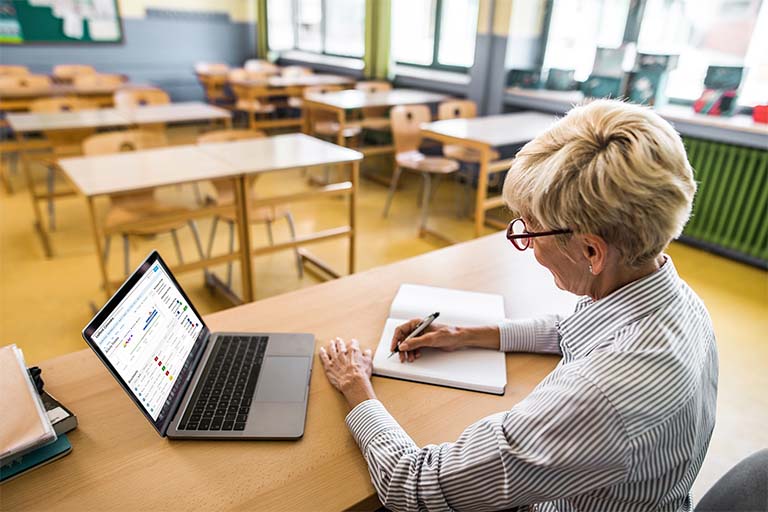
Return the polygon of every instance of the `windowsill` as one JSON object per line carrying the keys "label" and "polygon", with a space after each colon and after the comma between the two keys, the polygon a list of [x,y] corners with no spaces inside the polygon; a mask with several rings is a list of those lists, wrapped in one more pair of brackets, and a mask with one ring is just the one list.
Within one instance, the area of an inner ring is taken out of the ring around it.
{"label": "windowsill", "polygon": [[356,71],[362,71],[364,68],[364,63],[362,59],[346,57],[333,56],[303,51],[297,50],[287,50],[279,53],[279,58],[292,61],[302,62],[310,64],[317,64]]}
{"label": "windowsill", "polygon": [[400,64],[395,64],[392,69],[395,76],[399,76],[415,78],[439,82],[449,83],[467,86],[470,82],[470,76],[466,73],[461,73],[411,66]]}

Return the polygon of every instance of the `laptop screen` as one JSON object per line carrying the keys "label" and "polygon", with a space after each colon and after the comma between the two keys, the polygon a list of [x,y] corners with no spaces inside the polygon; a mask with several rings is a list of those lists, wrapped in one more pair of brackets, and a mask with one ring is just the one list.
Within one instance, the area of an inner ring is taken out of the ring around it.
{"label": "laptop screen", "polygon": [[181,382],[189,379],[191,355],[198,339],[205,326],[157,254],[153,253],[110,301],[84,332],[85,337],[109,365],[112,371],[156,425],[160,426],[181,388]]}

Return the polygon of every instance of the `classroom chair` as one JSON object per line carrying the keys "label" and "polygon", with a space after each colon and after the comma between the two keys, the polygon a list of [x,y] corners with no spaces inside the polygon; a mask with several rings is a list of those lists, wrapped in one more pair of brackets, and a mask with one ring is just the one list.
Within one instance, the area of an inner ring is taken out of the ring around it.
{"label": "classroom chair", "polygon": [[52,74],[53,78],[58,82],[63,83],[71,83],[76,75],[77,76],[88,74],[95,74],[97,73],[94,67],[89,65],[73,64],[61,64],[53,67]]}
{"label": "classroom chair", "polygon": [[[282,218],[286,219],[292,242],[296,239],[295,227],[291,211],[281,206],[264,206],[251,209],[250,221],[255,224],[265,224],[270,245],[274,244],[272,229],[272,223]],[[215,131],[200,135],[197,139],[197,144],[205,144],[243,140],[265,137],[265,133],[260,131],[227,129]],[[236,220],[234,212],[214,216],[207,248],[207,258],[211,257],[219,218],[229,226],[229,249],[230,253],[234,252],[234,235]],[[230,179],[212,181],[217,196],[208,199],[215,204],[230,204],[234,202],[234,188]],[[294,248],[299,277],[303,277],[303,268],[300,254],[298,248]],[[226,283],[229,288],[232,284],[232,262],[227,263],[227,274]],[[255,189],[251,188],[249,197],[256,199]]]}
{"label": "classroom chair", "polygon": [[0,76],[21,76],[30,74],[29,70],[26,66],[16,65],[0,65]]}
{"label": "classroom chair", "polygon": [[52,83],[51,79],[46,75],[40,75],[28,74],[26,75],[0,75],[0,87],[5,91],[9,92],[17,90],[23,90],[47,88],[51,87]]}
{"label": "classroom chair", "polygon": [[[451,100],[439,103],[437,114],[438,120],[442,120],[462,118],[475,118],[477,110],[475,102],[471,100]],[[458,160],[462,162],[479,163],[480,159],[480,152],[472,148],[468,148],[460,145],[447,144],[443,146],[443,152],[444,156]],[[499,156],[498,152],[492,151],[491,156],[491,160],[497,160]]]}
{"label": "classroom chair", "polygon": [[[68,130],[49,130],[42,132],[52,149],[52,156],[41,158],[41,162],[48,168],[47,181],[47,195],[50,230],[55,230],[55,205],[54,200],[56,196],[55,186],[57,170],[56,161],[60,158],[80,155],[82,141],[87,137],[93,134],[96,130],[89,128]],[[80,98],[64,96],[38,99],[33,101],[30,105],[30,112],[37,113],[43,113],[66,112],[92,109],[97,107],[91,101]],[[27,169],[29,187],[33,186],[31,178]]]}
{"label": "classroom chair", "polygon": [[223,63],[214,63],[200,62],[195,65],[194,69],[198,80],[203,88],[206,100],[210,104],[226,108],[231,107],[231,97],[227,94],[227,89],[229,66]]}
{"label": "classroom chair", "polygon": [[[325,111],[318,111],[313,113],[312,119],[310,120],[309,133],[325,138],[330,138],[335,143],[337,139],[340,126],[335,115]],[[337,85],[320,85],[303,88],[303,99],[313,95],[323,95],[328,93],[341,91],[344,87]],[[345,123],[343,135],[344,139],[350,139],[358,136],[361,132],[361,124],[358,122]]]}
{"label": "classroom chair", "polygon": [[[154,190],[140,191],[109,195],[110,205],[103,224],[105,239],[104,252],[101,256],[107,265],[111,238],[114,233],[122,237],[124,250],[124,273],[127,277],[130,273],[130,236],[149,236],[170,233],[173,239],[179,263],[183,264],[183,256],[176,231],[186,224],[192,232],[200,258],[204,258],[203,250],[195,220],[158,220],[158,217],[186,213],[189,209],[181,206],[169,205],[159,201],[155,197]],[[82,152],[86,157],[167,146],[167,139],[164,133],[142,130],[128,130],[92,135],[82,143]]]}
{"label": "classroom chair", "polygon": [[244,63],[243,68],[247,71],[251,71],[255,72],[264,73],[268,75],[274,75],[280,73],[280,68],[276,65],[266,60],[260,59],[249,59]]}
{"label": "classroom chair", "polygon": [[[235,97],[235,103],[233,110],[246,113],[248,121],[248,128],[254,129],[257,120],[268,118],[274,115],[276,111],[276,106],[268,101],[269,97],[269,88],[267,83],[268,75],[261,72],[248,71],[244,69],[240,68],[229,71],[229,81],[230,87]],[[260,81],[264,83],[261,86],[257,85]]]}
{"label": "classroom chair", "polygon": [[436,187],[441,176],[454,173],[460,169],[457,161],[448,158],[427,156],[420,152],[419,148],[422,140],[421,125],[431,121],[431,115],[428,105],[401,105],[391,109],[390,114],[395,152],[395,165],[389,191],[382,216],[387,217],[393,196],[396,190],[401,173],[403,169],[420,173],[424,181],[422,193],[421,206],[422,210],[419,228],[419,237],[423,236],[428,231],[426,226],[433,185],[432,180],[434,175]]}
{"label": "classroom chair", "polygon": [[[390,130],[389,107],[366,107],[361,109],[362,118],[361,123],[362,128],[377,131],[386,131]],[[386,81],[364,81],[358,82],[354,88],[366,93],[376,93],[390,91],[393,85]]]}
{"label": "classroom chair", "polygon": [[287,78],[292,78],[302,76],[311,75],[315,72],[312,69],[304,66],[297,66],[293,65],[291,66],[287,66],[280,69],[280,73],[282,77]]}
{"label": "classroom chair", "polygon": [[[161,89],[155,88],[130,88],[115,91],[113,98],[115,108],[122,109],[131,109],[142,106],[151,105],[165,105],[171,103],[170,97],[166,92]],[[141,125],[143,130],[158,132],[164,132],[166,128],[166,123],[154,123]]]}
{"label": "classroom chair", "polygon": [[126,81],[125,76],[117,74],[103,74],[97,73],[95,74],[90,74],[78,75],[74,77],[72,82],[75,88],[101,88],[116,87],[121,85]]}

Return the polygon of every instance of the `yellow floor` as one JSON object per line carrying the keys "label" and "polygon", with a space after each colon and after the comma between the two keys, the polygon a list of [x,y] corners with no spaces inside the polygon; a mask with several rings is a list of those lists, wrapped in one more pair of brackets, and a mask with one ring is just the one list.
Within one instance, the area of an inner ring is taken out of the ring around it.
{"label": "yellow floor", "polygon": [[[29,364],[86,347],[78,333],[91,317],[90,303],[101,304],[105,297],[101,291],[94,247],[84,200],[76,197],[57,201],[58,227],[53,236],[54,258],[46,259],[33,229],[31,201],[20,175],[13,175],[14,194],[0,193],[0,345],[15,343],[22,348]],[[720,378],[717,425],[708,456],[693,490],[698,497],[730,466],[753,451],[768,446],[768,339],[768,273],[676,243],[669,250],[681,275],[705,301],[715,324],[720,354]],[[367,180],[362,181],[359,204],[358,270],[363,270],[443,247],[439,241],[417,238],[419,181],[411,176],[397,193],[389,219],[383,219],[381,213],[387,189]],[[290,250],[255,260],[257,299],[317,283],[311,275],[299,280]],[[455,240],[469,240],[472,236],[472,221],[456,218],[456,187],[447,183],[439,188],[430,219],[431,226]],[[339,198],[292,205],[299,234],[345,223],[345,202]],[[203,285],[201,272],[179,276],[182,285],[203,314],[228,307],[228,303],[211,295]],[[132,240],[130,265],[135,266],[148,251],[156,247],[172,264],[176,257],[170,236],[162,235],[152,240]],[[307,179],[298,171],[263,177],[258,187],[266,192],[305,188]],[[311,249],[341,271],[346,268],[346,241],[333,241],[314,245]],[[173,188],[162,192],[168,199],[189,203],[195,201],[191,187]],[[122,243],[116,239],[113,243],[110,267],[116,276],[122,269]],[[182,247],[187,259],[195,258],[195,249],[188,231],[182,234]],[[227,245],[226,227],[220,226],[215,249],[223,251]],[[256,243],[268,243],[264,226],[253,226]],[[195,134],[188,129],[175,132],[176,142],[191,141]],[[285,224],[275,224],[275,237],[278,241],[288,236]],[[210,232],[210,221],[199,221],[204,245]],[[235,290],[240,277],[235,264]],[[223,276],[224,266],[216,270]]]}

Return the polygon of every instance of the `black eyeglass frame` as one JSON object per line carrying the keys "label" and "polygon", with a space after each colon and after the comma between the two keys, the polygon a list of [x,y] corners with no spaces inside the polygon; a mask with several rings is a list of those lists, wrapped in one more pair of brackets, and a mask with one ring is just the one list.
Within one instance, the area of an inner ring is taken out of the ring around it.
{"label": "black eyeglass frame", "polygon": [[[561,229],[542,232],[529,232],[526,228],[525,221],[520,217],[511,221],[508,226],[506,233],[506,237],[513,245],[517,250],[524,251],[530,247],[530,238],[573,233],[572,229]],[[523,232],[518,234],[514,233],[514,227],[519,222],[522,224]]]}

